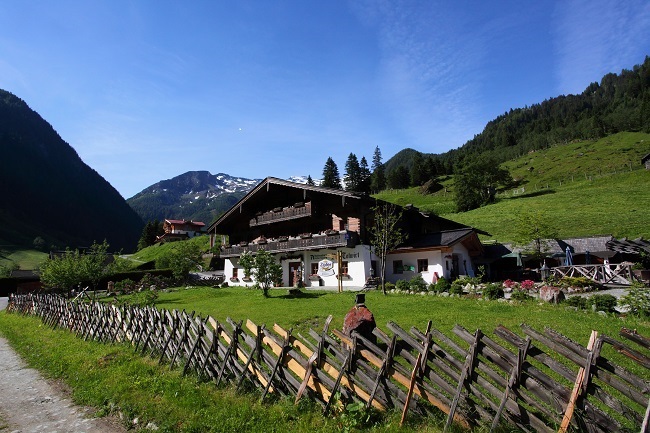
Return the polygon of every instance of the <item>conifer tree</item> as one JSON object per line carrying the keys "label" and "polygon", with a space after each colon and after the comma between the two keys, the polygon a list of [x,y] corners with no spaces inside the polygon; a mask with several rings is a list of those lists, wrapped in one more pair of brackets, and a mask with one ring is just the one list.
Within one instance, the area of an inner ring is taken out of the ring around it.
{"label": "conifer tree", "polygon": [[358,159],[354,153],[350,153],[346,162],[344,180],[345,185],[345,189],[349,191],[359,191],[360,175],[360,167]]}
{"label": "conifer tree", "polygon": [[323,178],[321,186],[331,188],[342,189],[340,177],[337,165],[331,157],[328,157],[323,170]]}
{"label": "conifer tree", "polygon": [[381,191],[386,188],[386,184],[385,169],[382,160],[381,151],[377,145],[374,152],[372,162],[371,187],[371,191],[376,193]]}
{"label": "conifer tree", "polygon": [[371,190],[371,175],[366,158],[362,156],[359,166],[360,170],[359,175],[359,185],[358,192],[369,194]]}

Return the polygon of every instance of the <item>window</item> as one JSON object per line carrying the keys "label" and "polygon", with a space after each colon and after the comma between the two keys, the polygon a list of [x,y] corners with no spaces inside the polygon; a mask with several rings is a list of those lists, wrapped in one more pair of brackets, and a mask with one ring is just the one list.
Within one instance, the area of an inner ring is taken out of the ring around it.
{"label": "window", "polygon": [[342,261],[341,264],[341,269],[340,273],[346,275],[344,274],[348,274],[348,261]]}
{"label": "window", "polygon": [[238,268],[234,267],[236,268],[233,268],[233,278],[237,278],[238,276]]}
{"label": "window", "polygon": [[318,266],[319,266],[318,262],[312,262],[311,265],[311,275],[315,275],[318,274]]}
{"label": "window", "polygon": [[418,273],[427,272],[428,270],[428,259],[418,259],[417,262],[417,269]]}
{"label": "window", "polygon": [[394,260],[393,263],[393,274],[402,274],[403,272],[403,265],[402,260]]}

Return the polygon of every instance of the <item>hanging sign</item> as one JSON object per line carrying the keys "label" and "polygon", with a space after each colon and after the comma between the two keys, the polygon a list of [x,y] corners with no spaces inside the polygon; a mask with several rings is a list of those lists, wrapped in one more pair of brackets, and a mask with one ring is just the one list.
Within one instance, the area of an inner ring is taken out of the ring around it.
{"label": "hanging sign", "polygon": [[334,269],[334,264],[331,260],[325,259],[318,262],[318,270],[317,275],[321,277],[333,276],[335,274]]}

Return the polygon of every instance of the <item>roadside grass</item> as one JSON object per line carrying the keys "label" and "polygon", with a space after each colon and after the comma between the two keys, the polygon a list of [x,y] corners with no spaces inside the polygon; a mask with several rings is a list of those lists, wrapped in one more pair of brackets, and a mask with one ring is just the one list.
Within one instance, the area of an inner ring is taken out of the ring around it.
{"label": "roadside grass", "polygon": [[[66,330],[45,327],[39,319],[1,312],[0,317],[0,331],[31,366],[43,371],[47,377],[64,381],[71,387],[72,397],[76,403],[96,407],[98,415],[122,413],[126,424],[133,428],[133,419],[138,418],[137,428],[143,429],[152,421],[161,432],[316,432],[347,431],[352,421],[349,417],[335,416],[323,417],[319,406],[305,398],[296,407],[289,398],[259,403],[259,393],[251,391],[236,392],[232,387],[217,388],[193,375],[182,376],[180,367],[170,370],[168,365],[159,365],[156,359],[136,354],[131,346],[120,344],[102,344],[83,340]],[[472,332],[478,328],[489,334],[500,323],[516,332],[523,321],[541,332],[547,326],[586,346],[591,329],[615,337],[622,326],[635,329],[643,335],[650,335],[650,323],[630,318],[624,319],[534,302],[518,304],[463,298],[391,294],[384,297],[379,291],[366,292],[366,303],[373,313],[379,327],[385,330],[389,320],[408,330],[412,325],[424,330],[427,320],[433,320],[433,327],[453,338],[451,330],[456,323]],[[161,308],[194,311],[204,317],[208,314],[222,322],[227,316],[237,321],[249,318],[258,324],[270,326],[275,323],[303,334],[310,328],[320,330],[328,314],[335,316],[330,328],[341,328],[344,316],[354,304],[354,293],[308,292],[303,296],[289,298],[285,289],[271,290],[271,298],[264,298],[258,290],[232,287],[176,289],[160,295],[157,306]],[[374,418],[370,425],[358,430],[372,432],[440,432],[445,419],[423,419],[410,416],[405,427],[400,429],[398,410]],[[618,362],[614,350],[604,350],[603,355]]]}

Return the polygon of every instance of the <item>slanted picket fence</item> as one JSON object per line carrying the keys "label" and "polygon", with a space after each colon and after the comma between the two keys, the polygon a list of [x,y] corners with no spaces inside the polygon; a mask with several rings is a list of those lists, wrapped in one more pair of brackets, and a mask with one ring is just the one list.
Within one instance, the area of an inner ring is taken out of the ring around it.
{"label": "slanted picket fence", "polygon": [[[402,411],[402,422],[410,412],[423,416],[442,411],[446,417],[445,430],[454,422],[469,428],[480,425],[488,426],[491,431],[502,425],[514,426],[522,430],[543,432],[572,430],[594,432],[649,431],[650,398],[650,339],[623,328],[619,334],[625,342],[592,331],[588,345],[584,347],[551,329],[541,332],[525,325],[520,326],[523,337],[499,325],[491,338],[480,330],[471,332],[457,325],[451,338],[428,324],[426,330],[412,328],[407,331],[391,321],[386,325],[390,334],[376,327],[371,340],[356,334],[347,336],[329,327],[331,316],[322,331],[309,330],[309,336],[295,335],[276,324],[270,330],[251,321],[221,323],[210,317],[202,318],[190,313],[149,308],[122,307],[96,302],[71,302],[56,295],[30,294],[11,296],[8,311],[37,315],[49,326],[69,329],[80,337],[108,343],[125,342],[134,346],[135,350],[158,358],[160,363],[183,367],[183,374],[192,371],[218,384],[229,382],[240,388],[246,381],[260,388],[262,400],[270,394],[295,398],[310,398],[320,403],[327,413],[338,401],[358,401],[380,410],[395,408]],[[614,362],[613,358],[628,359],[626,368]]]}

